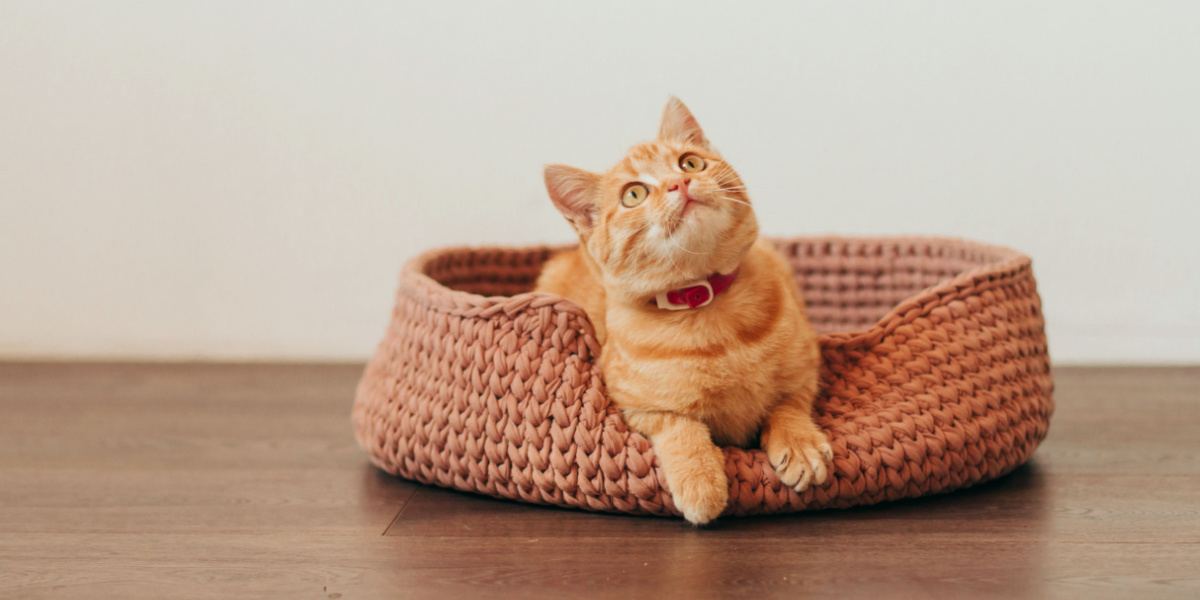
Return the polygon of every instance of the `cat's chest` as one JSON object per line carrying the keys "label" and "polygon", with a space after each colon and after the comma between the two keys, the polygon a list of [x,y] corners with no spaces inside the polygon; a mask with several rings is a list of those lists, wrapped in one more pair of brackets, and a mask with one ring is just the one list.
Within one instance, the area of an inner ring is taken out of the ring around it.
{"label": "cat's chest", "polygon": [[778,397],[778,392],[772,380],[763,373],[766,369],[736,378],[699,376],[692,379],[688,404],[679,411],[703,422],[708,426],[715,441],[720,444],[742,446],[753,445],[757,433],[770,408]]}
{"label": "cat's chest", "polygon": [[630,355],[614,356],[605,369],[610,388],[618,392],[618,402],[628,407],[684,414],[707,423],[716,435],[726,429],[733,438],[741,438],[757,429],[759,422],[780,394],[777,378],[781,356],[764,345],[754,348],[735,348],[721,356],[678,356],[667,359],[638,359]]}

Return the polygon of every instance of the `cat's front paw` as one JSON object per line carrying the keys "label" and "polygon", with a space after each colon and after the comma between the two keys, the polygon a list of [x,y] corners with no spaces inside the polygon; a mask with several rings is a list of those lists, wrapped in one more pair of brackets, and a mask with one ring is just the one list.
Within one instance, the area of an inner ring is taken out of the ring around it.
{"label": "cat's front paw", "polygon": [[825,435],[817,429],[809,431],[774,431],[764,434],[762,444],[770,463],[783,483],[799,492],[803,492],[812,485],[822,485],[828,480],[833,458],[832,449]]}
{"label": "cat's front paw", "polygon": [[728,484],[724,469],[724,460],[723,453],[714,447],[715,455],[685,466],[668,478],[668,485],[675,505],[687,521],[697,526],[707,524],[723,512],[728,501]]}

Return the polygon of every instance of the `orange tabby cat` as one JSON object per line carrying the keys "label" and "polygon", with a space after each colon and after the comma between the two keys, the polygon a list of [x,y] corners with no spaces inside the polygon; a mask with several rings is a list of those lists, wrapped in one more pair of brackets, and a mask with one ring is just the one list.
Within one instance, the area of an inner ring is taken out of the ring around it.
{"label": "orange tabby cat", "polygon": [[582,305],[594,323],[603,348],[600,360],[608,392],[631,427],[651,439],[675,503],[689,522],[702,525],[720,515],[729,494],[720,445],[748,446],[761,431],[761,445],[782,481],[800,491],[826,480],[833,454],[824,434],[811,419],[812,403],[817,392],[820,358],[816,336],[808,320],[790,266],[768,243],[759,239],[757,221],[740,178],[709,144],[695,118],[678,99],[668,100],[657,139],[634,147],[613,169],[599,174],[557,164],[545,167],[545,183],[554,203],[576,230],[582,244],[547,261],[537,290],[561,295]]}

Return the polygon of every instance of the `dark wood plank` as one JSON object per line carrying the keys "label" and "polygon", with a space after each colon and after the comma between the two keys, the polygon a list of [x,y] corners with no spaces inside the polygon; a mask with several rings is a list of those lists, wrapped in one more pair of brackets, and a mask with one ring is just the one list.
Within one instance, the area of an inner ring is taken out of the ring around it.
{"label": "dark wood plank", "polygon": [[826,595],[904,597],[1196,597],[1200,590],[1200,368],[1058,369],[1058,408],[1049,437],[1031,464],[1001,480],[949,495],[853,510],[725,521],[701,531],[676,520],[605,515],[525,505],[416,485],[377,473],[354,444],[347,419],[358,365],[8,364],[0,364],[0,597],[445,597],[617,597],[661,595],[697,597]]}
{"label": "dark wood plank", "polygon": [[386,478],[365,465],[346,424],[358,366],[248,365],[6,365],[0,366],[0,507],[0,531],[46,530],[63,532],[220,530],[270,527],[287,530],[315,523],[338,524],[357,529],[366,523],[385,524],[418,486]]}

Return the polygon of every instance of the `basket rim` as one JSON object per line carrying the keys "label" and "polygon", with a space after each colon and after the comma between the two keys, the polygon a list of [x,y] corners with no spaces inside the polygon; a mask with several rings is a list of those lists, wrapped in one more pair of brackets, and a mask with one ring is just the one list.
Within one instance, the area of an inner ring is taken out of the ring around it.
{"label": "basket rim", "polygon": [[[894,248],[922,246],[964,247],[991,255],[987,262],[925,288],[897,304],[868,327],[856,330],[823,333],[818,336],[821,347],[850,346],[876,343],[891,332],[925,315],[948,299],[963,298],[1000,285],[1006,280],[1031,268],[1032,260],[1028,255],[1006,246],[991,244],[954,236],[918,235],[866,236],[861,235],[799,235],[795,236],[763,236],[780,247],[798,243],[849,246],[855,244]],[[450,288],[424,273],[428,264],[447,253],[468,251],[473,253],[552,252],[572,248],[575,244],[537,244],[524,246],[480,245],[447,246],[426,250],[408,261],[400,271],[397,293],[419,299],[424,308],[437,312],[477,318],[491,318],[501,313],[508,314],[551,307],[553,311],[577,316],[586,338],[595,341],[595,331],[590,319],[582,307],[567,299],[553,294],[532,291],[508,296],[487,296]]]}

